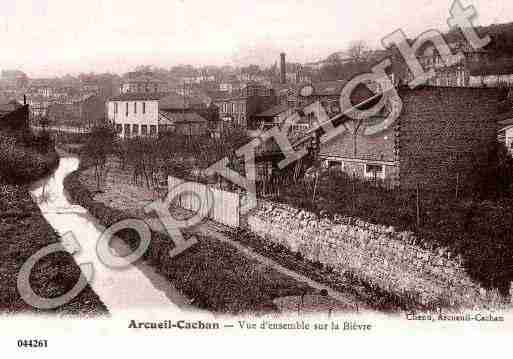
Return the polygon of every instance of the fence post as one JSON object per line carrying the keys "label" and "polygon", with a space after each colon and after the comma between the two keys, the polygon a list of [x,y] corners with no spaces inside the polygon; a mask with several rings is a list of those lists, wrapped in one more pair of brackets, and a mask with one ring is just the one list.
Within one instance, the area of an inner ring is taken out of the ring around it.
{"label": "fence post", "polygon": [[460,174],[458,171],[456,181],[456,194],[455,192],[456,200],[460,199],[459,198],[459,194],[460,178]]}
{"label": "fence post", "polygon": [[416,218],[417,228],[420,228],[420,187],[418,183],[417,182],[416,189]]}
{"label": "fence post", "polygon": [[318,170],[317,170],[314,184],[314,188],[313,192],[312,203],[314,203],[316,194],[317,187],[319,174]]}

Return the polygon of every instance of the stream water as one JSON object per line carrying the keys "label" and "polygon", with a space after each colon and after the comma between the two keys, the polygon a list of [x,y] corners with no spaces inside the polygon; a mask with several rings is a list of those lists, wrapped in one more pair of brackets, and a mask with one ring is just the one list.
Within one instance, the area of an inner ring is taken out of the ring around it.
{"label": "stream water", "polygon": [[[75,157],[62,156],[58,167],[54,173],[48,177],[35,183],[31,187],[31,195],[38,204],[44,216],[57,233],[64,237],[69,236],[68,232],[72,233],[80,246],[80,250],[73,254],[76,264],[91,263],[94,267],[94,275],[89,284],[106,306],[113,317],[131,315],[135,312],[146,319],[162,317],[163,313],[167,316],[175,312],[179,312],[188,307],[188,300],[164,277],[143,261],[128,265],[125,269],[113,269],[108,267],[100,261],[96,252],[96,245],[104,229],[83,207],[71,204],[65,191],[63,185],[64,178],[79,167],[79,160]],[[114,239],[110,242],[112,250],[115,255],[124,256],[130,253],[130,249],[120,240]]]}

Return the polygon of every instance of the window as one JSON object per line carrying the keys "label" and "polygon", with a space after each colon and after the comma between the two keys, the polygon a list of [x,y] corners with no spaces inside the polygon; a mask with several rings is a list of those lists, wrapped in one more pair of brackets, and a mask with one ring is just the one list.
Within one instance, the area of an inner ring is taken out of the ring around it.
{"label": "window", "polygon": [[126,116],[128,116],[129,110],[129,104],[130,103],[126,102],[125,110],[126,114]]}
{"label": "window", "polygon": [[156,125],[150,125],[150,135],[154,136],[155,134],[156,136],[156,129],[157,131]]}
{"label": "window", "polygon": [[134,114],[137,114],[137,102],[134,102]]}
{"label": "window", "polygon": [[327,166],[329,170],[343,170],[343,162],[330,160],[328,161],[327,162]]}
{"label": "window", "polygon": [[122,125],[120,124],[116,124],[116,131],[118,134],[122,132]]}
{"label": "window", "polygon": [[147,136],[148,132],[148,128],[147,125],[141,125],[141,135],[143,136]]}
{"label": "window", "polygon": [[142,104],[142,113],[145,114],[146,112],[146,104],[144,101]]}
{"label": "window", "polygon": [[114,104],[114,113],[117,114],[118,112],[118,104],[116,101]]}
{"label": "window", "polygon": [[129,124],[125,124],[124,127],[124,136],[126,137],[130,137],[130,126]]}
{"label": "window", "polygon": [[385,170],[383,165],[375,164],[365,164],[365,172],[364,174],[366,178],[375,179],[384,179],[385,177]]}
{"label": "window", "polygon": [[133,126],[133,134],[136,136],[140,135],[139,134],[139,125],[135,124]]}

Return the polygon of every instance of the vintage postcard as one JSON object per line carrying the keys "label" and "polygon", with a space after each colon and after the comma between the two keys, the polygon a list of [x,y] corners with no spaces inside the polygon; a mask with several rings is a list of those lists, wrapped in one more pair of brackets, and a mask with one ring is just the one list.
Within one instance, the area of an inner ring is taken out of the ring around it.
{"label": "vintage postcard", "polygon": [[[492,345],[471,338],[506,338],[513,333],[513,3],[508,0],[276,0],[248,1],[150,0],[142,2],[123,0],[3,0],[0,9],[0,293],[0,357],[87,355],[143,356],[150,352],[200,356],[233,349],[241,355],[334,356],[359,355],[364,347],[378,355],[398,337],[395,356],[430,355],[424,336],[439,337],[437,348],[491,355]],[[453,340],[463,335],[467,344],[460,346]]]}

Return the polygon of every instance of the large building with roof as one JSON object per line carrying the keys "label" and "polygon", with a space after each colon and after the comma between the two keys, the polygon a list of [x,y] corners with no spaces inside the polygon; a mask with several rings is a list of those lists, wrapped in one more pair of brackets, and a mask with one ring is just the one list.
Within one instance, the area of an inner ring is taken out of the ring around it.
{"label": "large building with roof", "polygon": [[121,93],[160,93],[168,91],[168,87],[167,82],[160,79],[155,76],[150,72],[132,72],[127,74],[121,85]]}
{"label": "large building with roof", "polygon": [[416,188],[417,185],[423,188],[455,188],[457,183],[464,183],[470,187],[474,182],[481,166],[487,163],[489,152],[496,142],[497,132],[498,105],[505,95],[505,90],[485,88],[431,87],[426,86],[415,89],[402,88],[398,91],[404,107],[396,122],[380,132],[371,134],[366,132],[367,127],[384,121],[385,116],[377,116],[363,122],[348,120],[340,125],[347,127],[345,131],[334,139],[321,145],[320,156],[327,166],[338,169],[352,176],[371,179],[375,178],[387,181],[393,186],[399,185],[404,188]]}
{"label": "large building with roof", "polygon": [[251,83],[242,89],[232,93],[229,96],[215,99],[214,104],[219,110],[220,120],[227,126],[240,126],[244,128],[248,128],[252,121],[254,116],[259,113],[264,111],[277,104],[277,100],[273,89],[255,83]]}
{"label": "large building with roof", "polygon": [[116,130],[122,138],[153,136],[157,136],[161,133],[168,131],[174,131],[181,134],[194,136],[207,133],[207,121],[201,116],[194,111],[194,109],[183,97],[173,93],[125,93],[108,100],[107,105],[108,121],[115,125]]}

